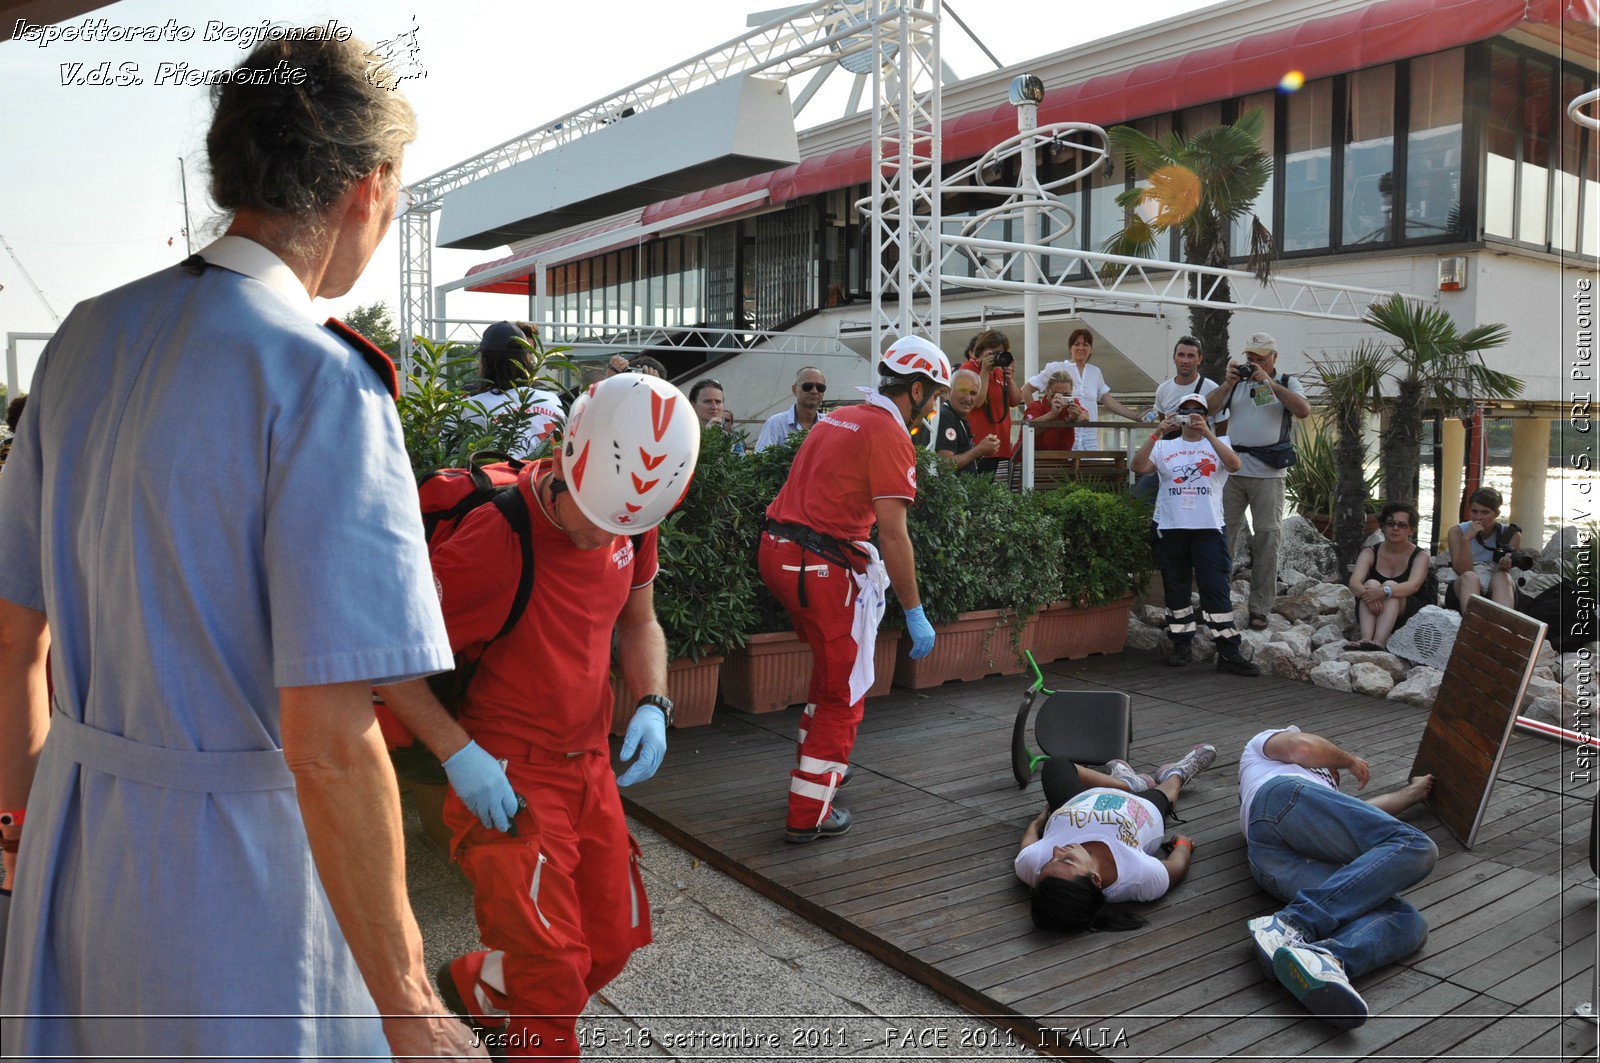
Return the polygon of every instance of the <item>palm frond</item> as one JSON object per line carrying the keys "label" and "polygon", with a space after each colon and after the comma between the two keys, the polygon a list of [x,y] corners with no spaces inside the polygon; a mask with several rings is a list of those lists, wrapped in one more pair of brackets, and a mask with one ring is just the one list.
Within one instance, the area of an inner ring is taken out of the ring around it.
{"label": "palm frond", "polygon": [[1272,261],[1275,259],[1277,252],[1273,235],[1256,215],[1251,216],[1250,244],[1246,266],[1263,285],[1270,279]]}
{"label": "palm frond", "polygon": [[1130,126],[1120,125],[1108,130],[1107,137],[1114,158],[1120,155],[1126,164],[1131,165],[1140,173],[1150,173],[1170,160],[1162,146],[1146,134]]}

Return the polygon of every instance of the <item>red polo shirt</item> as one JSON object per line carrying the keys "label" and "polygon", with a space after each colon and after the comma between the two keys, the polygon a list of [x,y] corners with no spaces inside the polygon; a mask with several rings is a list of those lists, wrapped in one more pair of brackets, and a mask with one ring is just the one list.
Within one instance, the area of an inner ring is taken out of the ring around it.
{"label": "red polo shirt", "polygon": [[[637,552],[629,536],[617,536],[604,548],[580,551],[543,511],[532,484],[550,468],[547,461],[526,467],[518,481],[531,517],[535,575],[528,607],[517,626],[487,649],[469,688],[459,722],[472,736],[503,734],[554,752],[605,750],[611,721],[610,652],[613,630],[631,591],[648,585],[657,573],[657,531],[644,532]],[[500,629],[509,613],[521,565],[520,545],[513,530],[494,505],[484,505],[469,514],[455,534],[432,555],[433,569],[452,649],[473,654]]]}
{"label": "red polo shirt", "polygon": [[768,508],[767,516],[774,521],[798,524],[845,541],[866,541],[876,521],[874,501],[879,498],[903,498],[911,502],[916,496],[915,452],[907,430],[896,414],[868,402],[824,412],[799,449],[785,485]]}

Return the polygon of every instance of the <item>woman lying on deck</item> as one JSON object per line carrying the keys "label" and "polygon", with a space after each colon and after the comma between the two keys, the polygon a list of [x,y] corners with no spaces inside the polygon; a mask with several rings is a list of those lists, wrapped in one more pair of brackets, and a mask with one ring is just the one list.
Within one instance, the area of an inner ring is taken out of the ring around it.
{"label": "woman lying on deck", "polygon": [[1106,908],[1107,903],[1157,900],[1186,876],[1193,850],[1192,840],[1176,836],[1167,855],[1160,858],[1165,822],[1183,786],[1216,760],[1212,745],[1197,745],[1179,761],[1160,767],[1154,776],[1136,773],[1126,761],[1114,760],[1107,764],[1107,774],[1062,759],[1047,762],[1042,776],[1049,805],[1025,830],[1014,866],[1017,877],[1032,888],[1032,918],[1040,928],[1065,932],[1136,929],[1146,923],[1141,917],[1122,910]]}

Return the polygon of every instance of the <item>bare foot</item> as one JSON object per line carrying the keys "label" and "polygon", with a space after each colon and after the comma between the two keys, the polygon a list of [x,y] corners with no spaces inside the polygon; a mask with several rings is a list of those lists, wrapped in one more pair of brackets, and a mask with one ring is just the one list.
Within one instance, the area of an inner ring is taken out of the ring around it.
{"label": "bare foot", "polygon": [[1427,800],[1433,786],[1435,776],[1431,774],[1413,777],[1405,790],[1415,803]]}

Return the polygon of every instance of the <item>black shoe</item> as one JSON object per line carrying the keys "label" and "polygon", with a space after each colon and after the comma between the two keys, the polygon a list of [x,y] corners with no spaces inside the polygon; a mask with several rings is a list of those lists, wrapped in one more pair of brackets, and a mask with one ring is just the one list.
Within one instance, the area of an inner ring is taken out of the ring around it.
{"label": "black shoe", "polygon": [[801,828],[785,827],[786,842],[798,844],[809,843],[817,839],[837,836],[846,833],[850,828],[853,822],[851,814],[848,810],[835,806],[819,826],[812,828]]}
{"label": "black shoe", "polygon": [[1164,662],[1169,666],[1174,667],[1187,666],[1192,660],[1192,643],[1189,639],[1181,642],[1173,642],[1172,650]]}
{"label": "black shoe", "polygon": [[507,1057],[504,1041],[505,1027],[487,1028],[476,1021],[465,1004],[451,974],[452,961],[446,961],[435,972],[434,979],[442,1002],[461,1022],[469,1027],[485,1047],[491,1060],[503,1060]]}
{"label": "black shoe", "polygon": [[1216,661],[1216,669],[1220,672],[1225,672],[1246,677],[1255,677],[1261,675],[1261,669],[1257,664],[1240,654],[1236,654],[1230,657],[1218,654]]}

